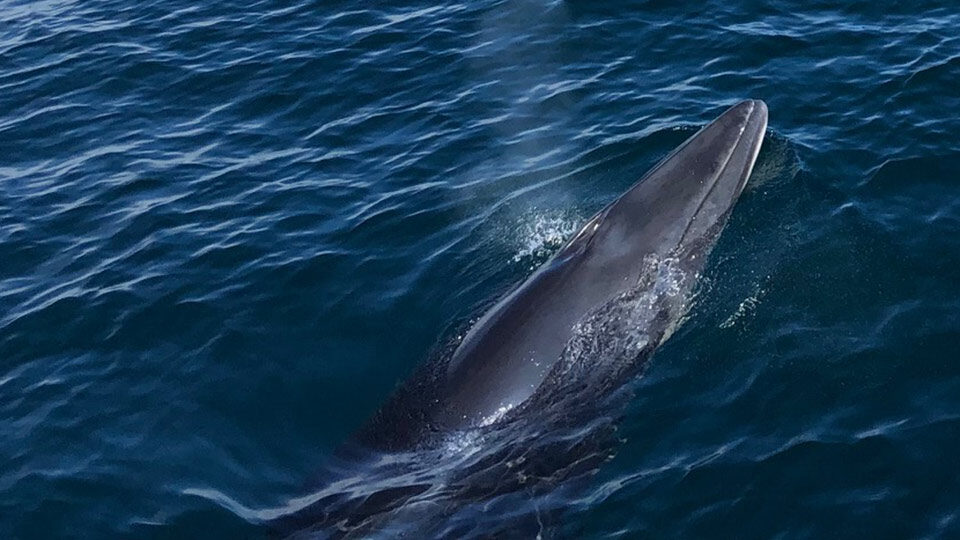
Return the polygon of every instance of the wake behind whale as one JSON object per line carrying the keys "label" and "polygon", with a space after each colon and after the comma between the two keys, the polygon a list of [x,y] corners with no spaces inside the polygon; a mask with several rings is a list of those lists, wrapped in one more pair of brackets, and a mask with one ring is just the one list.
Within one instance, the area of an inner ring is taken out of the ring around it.
{"label": "wake behind whale", "polygon": [[[617,405],[629,397],[624,385],[642,371],[651,355],[672,333],[688,309],[699,274],[750,175],[766,130],[767,110],[762,101],[750,100],[735,105],[686,141],[620,197],[598,213],[542,267],[490,309],[464,337],[418,369],[332,461],[322,488],[278,511],[268,525],[285,535],[314,538],[409,534],[418,536],[463,537],[497,534],[538,536],[557,508],[550,507],[550,491],[570,488],[611,456],[615,440]],[[494,511],[502,530],[475,530],[478,515]],[[537,500],[533,507],[519,502]]]}

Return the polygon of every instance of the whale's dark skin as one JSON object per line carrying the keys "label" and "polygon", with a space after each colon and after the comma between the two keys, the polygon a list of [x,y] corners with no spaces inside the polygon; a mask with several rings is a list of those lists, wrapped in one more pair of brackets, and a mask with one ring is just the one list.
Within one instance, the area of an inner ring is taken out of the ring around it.
{"label": "whale's dark skin", "polygon": [[414,448],[432,435],[487,425],[520,406],[539,390],[574,334],[575,325],[594,310],[635,287],[652,260],[672,259],[685,276],[682,294],[660,300],[660,315],[651,320],[649,352],[666,338],[683,313],[684,303],[680,300],[691,288],[747,181],[760,148],[767,124],[767,106],[760,100],[749,100],[736,104],[681,145],[625,193],[594,216],[573,239],[522,284],[495,304],[470,330],[448,360],[435,370],[423,370],[393,397],[360,435],[360,441],[370,446],[391,449]]}

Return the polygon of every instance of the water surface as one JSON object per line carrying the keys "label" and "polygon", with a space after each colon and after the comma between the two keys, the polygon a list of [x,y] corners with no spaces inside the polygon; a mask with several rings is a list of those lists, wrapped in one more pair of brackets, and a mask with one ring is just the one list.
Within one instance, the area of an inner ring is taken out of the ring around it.
{"label": "water surface", "polygon": [[0,536],[10,538],[93,537],[260,537],[260,514],[301,496],[328,458],[439,341],[547,259],[577,227],[701,125],[741,98],[763,98],[770,108],[770,130],[753,179],[716,248],[690,317],[651,362],[620,418],[614,455],[588,483],[535,500],[516,495],[471,514],[478,531],[493,530],[503,505],[523,511],[544,502],[565,512],[545,532],[562,537],[953,537],[960,533],[957,456],[960,452],[960,190],[960,8],[941,2],[642,2],[511,0],[458,3],[242,2],[13,0],[0,5],[0,461]]}

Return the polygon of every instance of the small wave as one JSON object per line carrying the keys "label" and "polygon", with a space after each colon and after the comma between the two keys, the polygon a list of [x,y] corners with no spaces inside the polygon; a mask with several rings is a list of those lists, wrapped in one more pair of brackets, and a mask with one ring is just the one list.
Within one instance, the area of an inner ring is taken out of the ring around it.
{"label": "small wave", "polygon": [[760,299],[767,291],[758,286],[751,295],[742,300],[735,311],[724,320],[718,327],[724,329],[731,328],[742,322],[753,314],[759,305]]}
{"label": "small wave", "polygon": [[916,157],[893,158],[886,160],[881,164],[873,169],[872,174],[865,183],[869,188],[892,191],[908,189],[921,185],[929,186],[939,184],[951,188],[956,185],[956,175],[960,168],[960,152],[941,155]]}
{"label": "small wave", "polygon": [[768,133],[763,143],[761,154],[751,175],[750,179],[745,188],[749,192],[762,187],[766,187],[773,182],[782,183],[792,181],[802,169],[802,163],[798,154],[789,139],[775,133]]}

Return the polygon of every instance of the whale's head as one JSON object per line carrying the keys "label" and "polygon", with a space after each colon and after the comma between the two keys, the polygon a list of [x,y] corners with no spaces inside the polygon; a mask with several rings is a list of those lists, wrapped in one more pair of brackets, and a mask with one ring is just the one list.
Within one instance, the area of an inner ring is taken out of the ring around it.
{"label": "whale's head", "polygon": [[687,268],[697,268],[715,241],[747,181],[762,143],[767,123],[767,106],[760,100],[746,100],[732,107],[689,139],[664,159],[631,188],[592,219],[566,248],[570,255],[582,254],[583,263],[595,268],[608,278],[619,279],[625,271],[633,276],[637,262],[647,256],[681,258]]}

